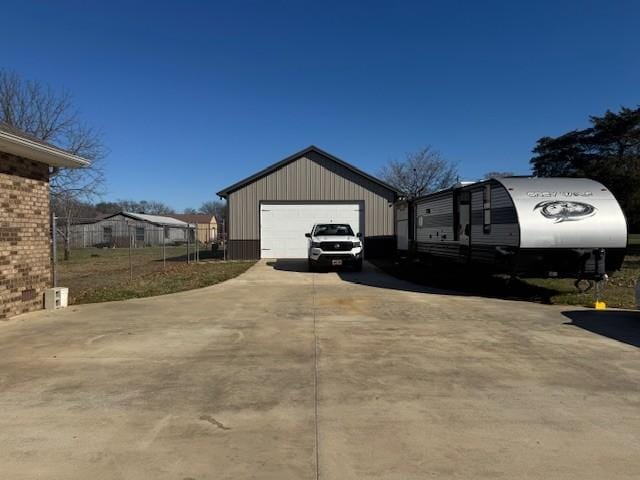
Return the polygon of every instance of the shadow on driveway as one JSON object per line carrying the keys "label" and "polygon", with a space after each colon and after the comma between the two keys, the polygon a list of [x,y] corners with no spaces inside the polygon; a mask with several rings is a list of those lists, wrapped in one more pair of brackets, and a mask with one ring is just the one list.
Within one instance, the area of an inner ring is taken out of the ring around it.
{"label": "shadow on driveway", "polygon": [[[361,272],[354,271],[347,266],[340,268],[334,267],[314,272],[313,274],[321,275],[329,273],[336,273],[341,280],[346,282],[379,288],[389,289],[420,293],[430,293],[448,295],[466,295],[452,290],[448,290],[422,285],[394,277],[380,270],[371,264],[365,261]],[[296,272],[309,272],[307,259],[279,259],[266,261],[266,264],[279,271]]]}
{"label": "shadow on driveway", "polygon": [[571,321],[564,324],[574,326],[591,332],[600,335],[640,348],[640,311],[615,311],[578,310],[562,312]]}
{"label": "shadow on driveway", "polygon": [[308,267],[308,263],[307,259],[278,259],[276,260],[270,260],[266,262],[267,265],[272,267],[276,270],[291,272],[309,272]]}
{"label": "shadow on driveway", "polygon": [[[342,281],[373,287],[411,292],[459,296],[473,296],[540,303],[551,304],[551,298],[560,292],[555,290],[531,284],[518,279],[511,279],[454,266],[444,269],[429,268],[420,264],[395,262],[390,259],[373,259],[364,262],[363,272],[355,272],[347,267],[336,269],[323,270],[317,274],[321,275],[327,272],[335,272]],[[307,259],[279,259],[267,261],[267,265],[277,270],[292,272],[309,272]]]}

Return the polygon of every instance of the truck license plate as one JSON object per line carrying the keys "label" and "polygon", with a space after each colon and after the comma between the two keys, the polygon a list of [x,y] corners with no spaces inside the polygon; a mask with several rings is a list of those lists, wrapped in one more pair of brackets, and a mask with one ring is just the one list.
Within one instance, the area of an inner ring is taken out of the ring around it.
{"label": "truck license plate", "polygon": [[334,266],[338,266],[342,265],[342,260],[340,259],[336,259],[332,260],[332,265]]}

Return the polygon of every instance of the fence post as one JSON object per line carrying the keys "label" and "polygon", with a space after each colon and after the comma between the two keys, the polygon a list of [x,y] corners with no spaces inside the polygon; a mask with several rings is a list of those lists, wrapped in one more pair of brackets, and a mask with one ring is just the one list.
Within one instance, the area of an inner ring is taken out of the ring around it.
{"label": "fence post", "polygon": [[166,270],[166,235],[167,227],[163,225],[162,238],[162,245],[163,265],[163,270]]}
{"label": "fence post", "polygon": [[225,220],[223,217],[222,224],[222,239],[224,243],[223,246],[223,260],[226,261],[227,259],[227,244],[226,225]]}
{"label": "fence post", "polygon": [[127,225],[129,240],[129,257],[130,277],[130,282],[134,281],[133,280],[133,274],[132,253],[132,246],[133,242],[131,230],[131,225]]}
{"label": "fence post", "polygon": [[52,279],[53,287],[57,286],[58,275],[57,266],[57,237],[56,233],[57,225],[57,217],[52,213]]}
{"label": "fence post", "polygon": [[187,235],[186,234],[187,240],[187,264],[191,263],[190,262],[190,232],[189,227],[186,227],[186,231]]}
{"label": "fence post", "polygon": [[198,223],[195,223],[195,263],[199,263],[200,258],[199,257],[199,237],[198,239],[199,233],[199,227]]}

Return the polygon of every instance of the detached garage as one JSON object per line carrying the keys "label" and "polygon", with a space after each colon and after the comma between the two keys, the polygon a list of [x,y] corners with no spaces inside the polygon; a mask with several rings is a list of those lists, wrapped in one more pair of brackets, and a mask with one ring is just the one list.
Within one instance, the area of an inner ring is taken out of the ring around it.
{"label": "detached garage", "polygon": [[311,146],[284,159],[253,175],[219,192],[219,196],[227,200],[228,259],[283,258],[307,258],[307,240],[304,236],[316,222],[349,223],[353,230],[362,234],[366,256],[376,256],[391,251],[394,246],[394,214],[393,207],[397,194],[393,187],[326,152],[316,147]]}

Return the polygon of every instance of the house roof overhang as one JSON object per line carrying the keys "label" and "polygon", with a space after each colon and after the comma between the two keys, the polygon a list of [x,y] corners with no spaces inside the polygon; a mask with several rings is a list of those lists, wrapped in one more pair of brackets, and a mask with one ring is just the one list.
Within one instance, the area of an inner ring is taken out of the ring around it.
{"label": "house roof overhang", "polygon": [[21,134],[10,131],[4,128],[0,128],[0,151],[21,157],[50,165],[56,167],[79,168],[89,166],[91,161],[59,148]]}

